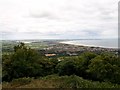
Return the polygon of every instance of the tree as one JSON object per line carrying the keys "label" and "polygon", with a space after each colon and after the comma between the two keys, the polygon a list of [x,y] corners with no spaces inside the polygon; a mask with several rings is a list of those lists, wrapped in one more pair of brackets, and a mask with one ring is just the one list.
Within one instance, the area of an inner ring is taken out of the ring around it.
{"label": "tree", "polygon": [[3,62],[3,72],[4,70],[3,80],[8,80],[8,81],[13,79],[14,78],[25,77],[29,77],[33,76],[42,75],[42,70],[43,72],[42,67],[43,66],[38,63],[36,62],[39,62],[40,58],[39,53],[38,55],[37,51],[34,50],[26,47],[24,44],[25,43],[19,43],[21,44],[14,47],[14,52],[15,50],[14,54],[9,57],[9,59],[4,59]]}
{"label": "tree", "polygon": [[76,65],[77,69],[77,75],[80,76],[84,77],[85,78],[89,78],[89,73],[85,71],[87,70],[89,65],[91,62],[91,60],[97,56],[95,53],[89,52],[85,52],[83,53],[79,56],[78,55],[78,59],[79,63]]}
{"label": "tree", "polygon": [[104,54],[106,53],[102,54],[91,60],[91,64],[89,65],[89,69],[87,70],[90,74],[91,73],[93,79],[95,80],[96,78],[96,80],[105,81],[109,81],[115,83],[120,83],[120,61],[117,56],[114,55],[109,53],[110,54]]}
{"label": "tree", "polygon": [[59,63],[58,64],[56,67],[57,70],[59,75],[71,75],[76,73],[76,68],[75,61],[71,59],[69,60],[64,60]]}
{"label": "tree", "polygon": [[59,75],[70,75],[75,74],[79,76],[86,77],[87,77],[88,72],[87,74],[86,70],[88,69],[88,65],[90,64],[90,60],[95,57],[96,57],[96,54],[89,52],[85,52],[87,53],[84,53],[79,56],[74,57],[70,57],[64,58],[64,60],[59,63],[58,64],[56,67],[56,68],[58,71]]}
{"label": "tree", "polygon": [[25,44],[21,42],[20,45],[14,46],[14,52],[15,52],[20,49],[24,49],[28,47],[25,47]]}
{"label": "tree", "polygon": [[51,74],[52,74],[56,71],[53,71],[56,69],[54,69],[56,65],[58,62],[57,60],[53,59],[52,60],[44,56],[43,56],[36,51],[36,50],[29,48],[26,47],[24,43],[20,43],[20,45],[15,46],[14,49],[14,53],[10,56],[11,55],[5,56],[4,55],[3,62],[3,81],[10,81],[15,78],[26,77],[32,77],[45,76]]}

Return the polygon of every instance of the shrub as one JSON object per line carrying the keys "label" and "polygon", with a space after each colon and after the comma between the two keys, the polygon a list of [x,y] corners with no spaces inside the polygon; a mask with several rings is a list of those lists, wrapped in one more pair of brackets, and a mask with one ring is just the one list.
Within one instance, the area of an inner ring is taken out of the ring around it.
{"label": "shrub", "polygon": [[95,58],[91,60],[91,64],[89,65],[89,69],[87,70],[90,74],[91,73],[93,79],[95,80],[96,78],[96,80],[105,81],[109,81],[115,83],[120,83],[120,66],[119,68],[120,64],[120,60],[116,57],[118,56],[114,56],[113,54],[104,54],[100,55]]}

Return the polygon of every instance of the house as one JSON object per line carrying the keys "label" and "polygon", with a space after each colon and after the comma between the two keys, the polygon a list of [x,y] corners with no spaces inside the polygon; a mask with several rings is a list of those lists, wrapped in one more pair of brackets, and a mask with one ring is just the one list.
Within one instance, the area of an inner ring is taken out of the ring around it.
{"label": "house", "polygon": [[56,54],[45,54],[45,56],[49,57],[54,56],[56,56]]}

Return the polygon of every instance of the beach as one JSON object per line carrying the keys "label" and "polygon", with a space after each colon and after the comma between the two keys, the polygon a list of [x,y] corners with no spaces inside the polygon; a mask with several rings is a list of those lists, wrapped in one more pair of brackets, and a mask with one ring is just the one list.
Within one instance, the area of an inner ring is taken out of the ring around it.
{"label": "beach", "polygon": [[112,48],[117,49],[118,47],[118,41],[116,40],[73,40],[69,41],[63,41],[58,43],[68,44],[81,46],[94,47],[108,48]]}

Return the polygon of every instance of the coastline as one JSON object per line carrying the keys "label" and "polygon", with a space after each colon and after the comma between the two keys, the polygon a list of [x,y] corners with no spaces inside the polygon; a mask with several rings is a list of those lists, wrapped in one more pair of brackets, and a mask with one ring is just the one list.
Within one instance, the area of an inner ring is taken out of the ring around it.
{"label": "coastline", "polygon": [[102,46],[92,45],[80,44],[74,43],[70,41],[63,41],[58,43],[65,44],[78,46],[89,47],[100,48],[113,49],[120,49],[117,47],[110,47]]}

